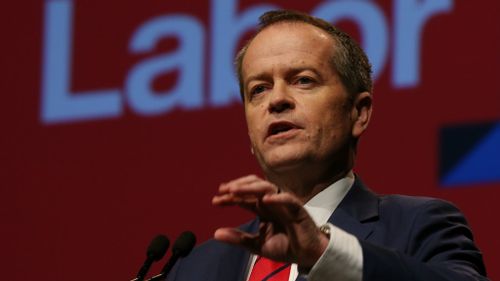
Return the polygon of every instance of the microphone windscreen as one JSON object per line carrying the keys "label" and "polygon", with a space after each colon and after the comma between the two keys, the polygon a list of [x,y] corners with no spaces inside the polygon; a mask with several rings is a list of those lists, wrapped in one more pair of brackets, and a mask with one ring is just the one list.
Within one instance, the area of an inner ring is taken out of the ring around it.
{"label": "microphone windscreen", "polygon": [[195,245],[196,243],[196,238],[194,234],[190,231],[186,231],[182,233],[181,234],[174,243],[172,250],[174,254],[175,253],[177,254],[181,257],[184,257],[188,255]]}
{"label": "microphone windscreen", "polygon": [[151,242],[147,250],[147,256],[151,258],[155,261],[158,261],[163,258],[168,248],[170,243],[168,238],[166,236],[162,235],[157,235]]}

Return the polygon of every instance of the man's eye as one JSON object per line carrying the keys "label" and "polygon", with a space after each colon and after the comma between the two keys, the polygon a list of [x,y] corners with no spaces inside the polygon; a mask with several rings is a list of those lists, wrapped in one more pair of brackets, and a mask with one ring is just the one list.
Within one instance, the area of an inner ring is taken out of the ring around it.
{"label": "man's eye", "polygon": [[261,92],[265,91],[266,88],[262,85],[259,85],[255,87],[251,90],[251,95],[253,95],[261,93]]}
{"label": "man's eye", "polygon": [[299,77],[301,78],[297,79],[296,83],[299,84],[308,84],[313,83],[313,80],[311,78],[307,77]]}

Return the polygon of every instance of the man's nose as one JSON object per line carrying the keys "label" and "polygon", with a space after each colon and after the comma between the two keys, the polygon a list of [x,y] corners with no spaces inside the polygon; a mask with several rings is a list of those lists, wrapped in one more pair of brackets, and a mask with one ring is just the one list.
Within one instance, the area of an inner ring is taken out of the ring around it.
{"label": "man's nose", "polygon": [[280,113],[289,110],[295,109],[295,102],[294,98],[291,94],[290,90],[285,83],[276,83],[273,88],[272,92],[270,95],[269,107],[268,109],[270,113]]}

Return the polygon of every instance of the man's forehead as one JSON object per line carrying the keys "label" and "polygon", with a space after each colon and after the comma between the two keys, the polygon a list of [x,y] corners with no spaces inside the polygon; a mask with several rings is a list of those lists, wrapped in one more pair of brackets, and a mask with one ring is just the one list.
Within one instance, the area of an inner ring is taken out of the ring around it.
{"label": "man's forehead", "polygon": [[333,43],[333,38],[324,30],[311,24],[303,22],[297,21],[286,21],[284,22],[278,22],[266,27],[259,32],[252,40],[249,45],[247,51],[254,46],[259,43],[263,40],[269,40],[269,37],[273,38],[277,38],[278,36],[291,38],[289,37],[294,35],[297,37],[294,39],[299,39],[302,37],[307,37],[308,40],[319,41],[329,41],[329,43]]}
{"label": "man's forehead", "polygon": [[[320,59],[319,63],[328,63],[329,60],[324,58],[330,58],[334,49],[334,41],[332,37],[323,30],[313,25],[301,22],[280,22],[267,27],[257,34],[249,44],[242,62],[242,73],[244,77],[248,73],[248,66],[258,64],[265,61],[268,57],[271,58],[283,57],[283,60],[278,62],[279,66],[289,65],[298,68],[306,68],[312,66],[311,58],[315,56]],[[289,57],[291,51],[295,54],[303,54],[303,58],[299,56]]]}

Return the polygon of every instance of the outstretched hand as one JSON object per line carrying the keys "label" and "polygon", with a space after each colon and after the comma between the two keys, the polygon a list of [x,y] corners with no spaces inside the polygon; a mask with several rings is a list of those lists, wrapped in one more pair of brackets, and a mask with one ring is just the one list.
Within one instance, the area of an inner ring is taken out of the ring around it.
{"label": "outstretched hand", "polygon": [[308,269],[314,265],[327,247],[328,241],[326,235],[322,234],[297,197],[290,193],[284,192],[278,193],[279,187],[254,175],[248,175],[220,185],[218,194],[213,197],[212,203],[217,206],[239,206],[249,210],[259,216],[260,220],[259,231],[255,233],[248,233],[235,228],[218,228],[214,235],[216,240],[245,247],[252,253],[278,261],[295,263],[299,265],[299,268]]}

